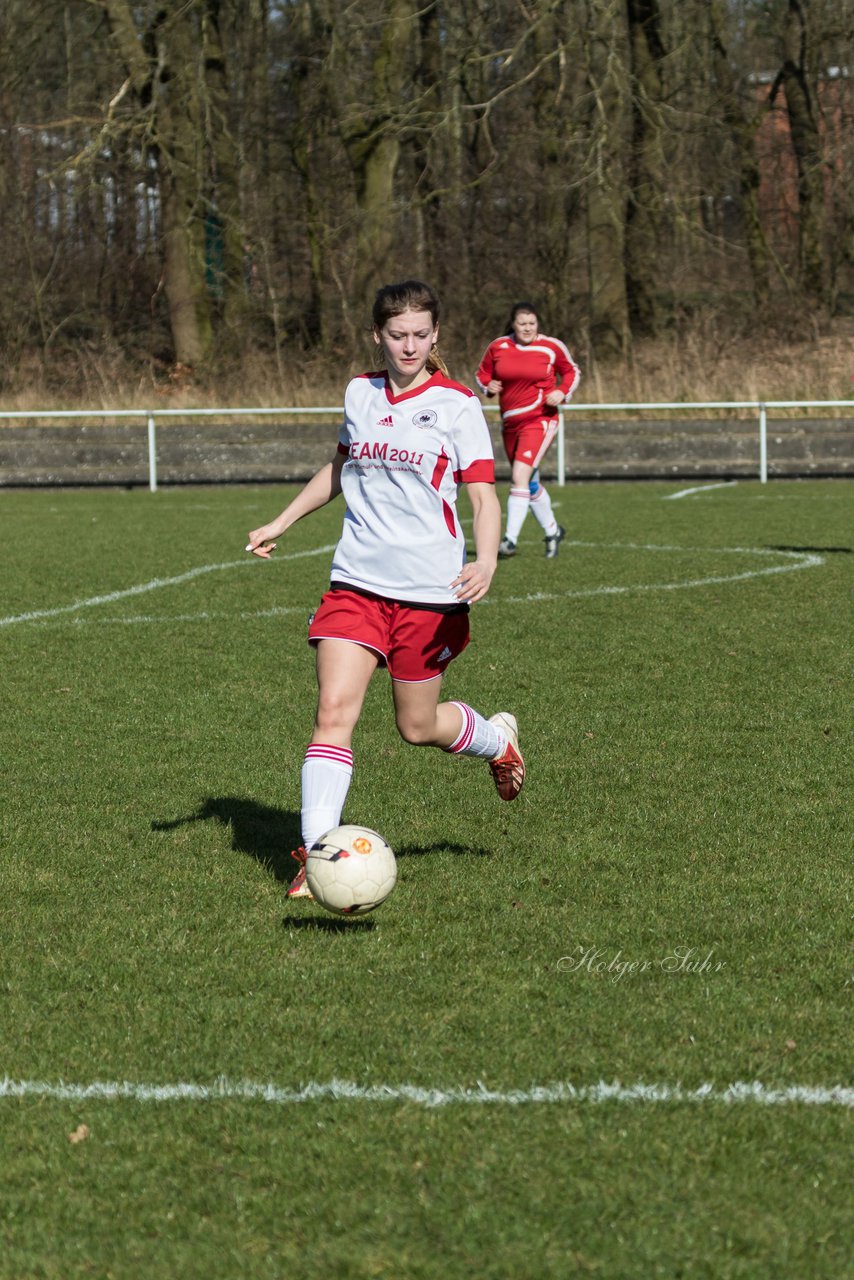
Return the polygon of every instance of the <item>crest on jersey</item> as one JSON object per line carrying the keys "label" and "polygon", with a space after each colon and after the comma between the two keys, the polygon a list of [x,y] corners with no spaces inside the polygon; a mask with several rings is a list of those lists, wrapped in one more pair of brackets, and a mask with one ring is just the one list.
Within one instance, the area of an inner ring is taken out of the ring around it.
{"label": "crest on jersey", "polygon": [[427,409],[418,412],[413,416],[412,421],[415,426],[422,429],[426,429],[433,426],[437,420],[437,413],[431,409]]}

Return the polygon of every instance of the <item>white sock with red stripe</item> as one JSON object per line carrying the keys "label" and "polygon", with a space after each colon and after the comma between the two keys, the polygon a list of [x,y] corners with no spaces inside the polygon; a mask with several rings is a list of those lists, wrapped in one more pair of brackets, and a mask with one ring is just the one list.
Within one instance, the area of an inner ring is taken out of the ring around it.
{"label": "white sock with red stripe", "polygon": [[551,501],[548,492],[541,484],[530,500],[530,508],[536,519],[547,536],[552,536],[557,533],[558,525],[553,513]]}
{"label": "white sock with red stripe", "polygon": [[506,536],[509,541],[516,543],[518,539],[530,506],[530,495],[528,489],[516,488],[511,487],[508,498],[507,509]]}
{"label": "white sock with red stripe", "polygon": [[461,731],[453,743],[445,749],[449,753],[466,755],[489,759],[495,759],[505,752],[507,745],[506,736],[492,723],[466,704],[454,700],[451,704],[459,709],[463,719]]}
{"label": "white sock with red stripe", "polygon": [[353,773],[353,752],[349,749],[319,743],[308,745],[301,773],[302,798],[301,825],[303,845],[307,851],[328,831],[340,825],[341,816]]}

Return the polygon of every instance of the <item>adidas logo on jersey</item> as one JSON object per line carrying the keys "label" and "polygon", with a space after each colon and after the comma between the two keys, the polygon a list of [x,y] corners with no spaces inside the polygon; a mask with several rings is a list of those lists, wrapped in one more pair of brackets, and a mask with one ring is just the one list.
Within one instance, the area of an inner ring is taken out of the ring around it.
{"label": "adidas logo on jersey", "polygon": [[393,426],[393,417],[390,415],[385,417],[378,420],[376,424],[379,427],[389,427]]}
{"label": "adidas logo on jersey", "polygon": [[442,651],[439,655],[437,661],[439,662],[443,662],[449,659],[453,656],[450,647],[446,645]]}

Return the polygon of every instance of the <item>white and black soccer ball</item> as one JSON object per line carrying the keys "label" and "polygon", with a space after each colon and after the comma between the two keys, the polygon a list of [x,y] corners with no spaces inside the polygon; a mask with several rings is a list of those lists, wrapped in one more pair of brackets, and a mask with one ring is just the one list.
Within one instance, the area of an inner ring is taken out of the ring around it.
{"label": "white and black soccer ball", "polygon": [[326,832],[308,853],[305,864],[307,884],[315,900],[328,911],[347,916],[365,914],[373,910],[385,901],[394,888],[397,877],[397,865],[393,851],[382,836],[374,830],[356,825],[343,825]]}

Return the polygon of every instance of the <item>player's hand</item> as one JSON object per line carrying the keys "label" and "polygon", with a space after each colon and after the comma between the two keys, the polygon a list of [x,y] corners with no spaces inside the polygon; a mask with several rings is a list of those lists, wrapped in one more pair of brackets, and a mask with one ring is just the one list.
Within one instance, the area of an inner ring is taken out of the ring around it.
{"label": "player's hand", "polygon": [[500,394],[503,386],[501,380],[493,379],[486,385],[486,394],[490,396],[495,396]]}
{"label": "player's hand", "polygon": [[554,389],[545,396],[545,403],[552,407],[556,407],[560,405],[566,397],[563,391],[559,389]]}
{"label": "player's hand", "polygon": [[459,575],[450,585],[458,601],[465,603],[472,604],[477,602],[486,596],[495,571],[495,565],[490,565],[482,561],[476,560],[464,565]]}
{"label": "player's hand", "polygon": [[270,526],[265,526],[250,532],[248,543],[245,550],[254,554],[260,558],[269,559],[271,554],[276,548],[278,534],[272,532]]}

